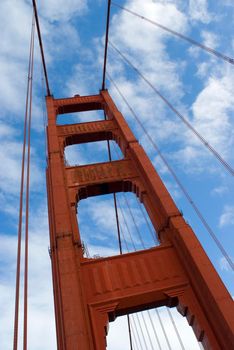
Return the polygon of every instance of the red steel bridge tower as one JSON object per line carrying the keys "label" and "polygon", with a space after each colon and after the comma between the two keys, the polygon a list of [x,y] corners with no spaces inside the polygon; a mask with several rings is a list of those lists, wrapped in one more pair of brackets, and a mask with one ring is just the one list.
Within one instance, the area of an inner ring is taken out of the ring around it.
{"label": "red steel bridge tower", "polygon": [[[56,99],[51,96],[47,96],[48,126],[48,158],[47,181],[49,212],[51,254],[58,350],[104,350],[106,346],[106,337],[108,330],[108,323],[119,316],[160,306],[177,307],[180,313],[185,316],[192,327],[198,340],[202,342],[205,349],[214,350],[232,350],[234,345],[234,312],[232,299],[204,251],[190,226],[186,223],[148,157],[128,126],[122,114],[118,111],[107,90],[102,90],[99,95]],[[80,201],[88,197],[121,192],[134,192],[145,206],[161,244],[157,247],[112,257],[95,259],[84,258],[77,220],[77,206]],[[64,152],[65,146],[103,140],[114,140],[119,146],[124,156],[123,160],[80,166],[65,166]],[[57,115],[92,110],[104,110],[107,120],[67,125],[56,125]]]}

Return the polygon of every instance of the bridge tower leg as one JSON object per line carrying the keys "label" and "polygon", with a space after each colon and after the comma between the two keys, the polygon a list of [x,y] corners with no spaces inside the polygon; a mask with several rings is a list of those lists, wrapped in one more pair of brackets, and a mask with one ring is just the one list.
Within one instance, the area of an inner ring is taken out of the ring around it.
{"label": "bridge tower leg", "polygon": [[[106,89],[98,95],[56,99],[51,96],[47,97],[48,127],[48,155],[47,184],[52,270],[58,350],[104,350],[106,346],[106,336],[108,329],[108,322],[121,315],[164,305],[171,307],[175,306],[188,320],[193,329],[198,340],[202,342],[205,349],[220,350],[229,350],[233,348],[234,340],[233,332],[234,326],[234,316],[233,301],[191,228],[185,221],[148,157],[134,136],[121,113],[117,109]],[[154,248],[107,258],[91,259],[84,258],[77,220],[77,205],[79,201],[88,197],[117,192],[134,192],[145,206],[160,241],[160,245]],[[66,166],[64,156],[64,148],[69,145],[102,140],[114,140],[119,146],[124,156],[123,160],[80,166]],[[57,115],[92,110],[104,110],[108,120],[66,125],[56,125]]]}

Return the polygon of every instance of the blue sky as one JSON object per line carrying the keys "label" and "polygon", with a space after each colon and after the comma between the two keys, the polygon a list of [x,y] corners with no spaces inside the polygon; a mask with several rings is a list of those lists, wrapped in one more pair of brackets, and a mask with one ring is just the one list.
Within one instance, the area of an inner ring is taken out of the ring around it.
{"label": "blue sky", "polygon": [[[234,71],[232,66],[140,20],[112,6],[111,13],[110,39],[176,107],[223,157],[233,166]],[[4,350],[12,347],[14,283],[21,151],[31,17],[31,2],[26,0],[2,0],[0,6],[0,26],[2,37],[0,52],[0,101],[1,105],[0,126],[1,147],[0,158],[0,197],[1,201],[0,216],[0,337]],[[151,89],[110,49],[107,69],[188,191],[230,256],[234,257],[234,201],[233,178],[187,129],[175,115],[162,103]],[[103,41],[105,30],[106,1],[74,0],[40,0],[38,5],[51,91],[55,97],[64,97],[79,94],[97,94],[101,86],[103,54]],[[36,350],[48,348],[55,349],[55,341],[49,255],[47,251],[48,245],[48,232],[45,181],[45,166],[43,122],[43,94],[41,79],[40,55],[37,47],[36,58],[33,118],[30,236],[30,275],[29,290],[30,316],[29,348]],[[120,4],[195,39],[234,58],[234,40],[232,27],[234,16],[234,1],[183,0],[125,0],[115,0]],[[154,150],[134,120],[113,86],[107,80],[107,86],[117,105],[122,112],[147,152],[174,199],[200,240],[231,294],[234,295],[233,274],[222,256]],[[90,255],[98,254],[103,256],[117,253],[116,230],[111,196],[82,201],[79,206],[79,221],[82,238],[87,245]],[[65,150],[68,164],[83,164],[107,160],[106,145],[102,143],[98,144],[69,147]],[[127,198],[137,219],[137,223],[149,246],[153,244],[134,196],[128,193]],[[124,328],[123,321],[112,327],[108,350],[127,348],[125,336],[121,340],[124,344],[114,345]],[[103,117],[101,113],[96,112],[58,118],[60,123],[92,120]],[[126,218],[138,249],[142,248],[129,214]],[[122,208],[127,212],[125,197],[120,194],[118,200]],[[189,344],[186,349],[195,350],[195,345],[191,345],[192,334],[186,333]],[[132,249],[130,238],[125,232],[128,247]],[[121,226],[126,227],[124,220],[120,213]],[[116,151],[112,145],[114,157]],[[185,321],[179,318],[178,323]]]}

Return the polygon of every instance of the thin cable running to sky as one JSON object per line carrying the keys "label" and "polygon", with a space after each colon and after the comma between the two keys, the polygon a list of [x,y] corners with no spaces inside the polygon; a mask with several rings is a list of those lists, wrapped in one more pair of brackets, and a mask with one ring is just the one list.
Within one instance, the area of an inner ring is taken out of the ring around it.
{"label": "thin cable running to sky", "polygon": [[31,80],[32,67],[33,45],[33,38],[34,34],[33,21],[32,19],[31,37],[30,42],[30,48],[28,68],[28,76],[26,98],[25,107],[24,128],[24,132],[22,154],[21,173],[20,196],[18,227],[18,234],[17,253],[16,276],[15,299],[15,306],[14,325],[13,348],[13,350],[18,350],[18,337],[19,315],[19,305],[20,283],[21,261],[21,254],[22,232],[23,209],[24,187],[25,166],[26,144],[26,137],[28,128],[29,108],[29,103]]}
{"label": "thin cable running to sky", "polygon": [[191,124],[162,94],[155,87],[139,70],[139,69],[134,66],[118,48],[109,41],[109,43],[112,49],[114,49],[127,64],[132,67],[132,69],[136,71],[139,76],[141,77],[164,102],[180,119],[192,132],[201,142],[216,158],[227,171],[233,176],[234,176],[234,170],[222,157],[206,140]]}
{"label": "thin cable running to sky", "polygon": [[214,232],[209,225],[199,209],[188,192],[182,184],[175,172],[170,165],[158,147],[155,142],[149,134],[143,124],[130,105],[116,84],[113,80],[108,72],[107,73],[108,78],[115,88],[127,106],[131,113],[134,118],[140,126],[152,145],[168,169],[177,184],[185,196],[195,212],[202,223],[220,251],[225,258],[232,270],[234,271],[234,263],[233,263],[231,258],[228,254],[224,248],[222,244],[216,236]]}
{"label": "thin cable running to sky", "polygon": [[102,89],[103,90],[105,89],[106,73],[107,58],[108,48],[109,29],[110,21],[110,14],[111,4],[111,0],[108,0],[107,14],[106,25],[105,45],[104,54],[103,71]]}
{"label": "thin cable running to sky", "polygon": [[[116,223],[117,229],[118,242],[119,246],[120,255],[122,255],[123,254],[121,237],[120,230],[119,216],[118,211],[117,202],[117,198],[116,193],[113,193],[114,206]],[[131,327],[129,315],[127,315],[128,331],[129,336],[130,350],[133,350],[132,337]],[[112,162],[112,158],[110,145],[110,141],[108,139],[107,141],[107,145],[109,162]],[[107,120],[106,114],[104,111],[104,119]],[[104,81],[105,83],[105,79],[104,77]]]}
{"label": "thin cable running to sky", "polygon": [[27,160],[26,183],[26,196],[25,200],[26,204],[25,213],[25,251],[24,258],[25,262],[24,269],[24,315],[23,338],[23,350],[27,350],[28,346],[28,267],[29,233],[29,211],[30,189],[30,172],[31,150],[31,126],[32,116],[33,84],[34,62],[34,52],[35,16],[33,16],[33,21],[32,25],[33,33],[32,47],[31,66],[30,86],[29,97],[29,106],[28,129],[27,152]]}
{"label": "thin cable running to sky", "polygon": [[[141,212],[141,213],[145,220],[146,224],[146,225],[148,228],[149,233],[150,233],[153,240],[155,244],[155,245],[159,244],[158,238],[156,234],[156,232],[154,232],[147,219],[147,217],[143,209],[142,208],[140,201],[138,197],[136,197],[135,196],[138,207]],[[114,143],[114,149],[118,159],[122,159],[121,158],[116,145]]]}
{"label": "thin cable running to sky", "polygon": [[[185,350],[182,340],[181,335],[180,337],[179,331],[174,321],[173,316],[170,309],[166,308],[167,311],[169,315],[171,321],[179,342],[182,350]],[[142,208],[138,199],[136,197],[136,201],[139,209],[140,209],[141,213],[145,220],[146,226],[147,224],[148,230],[152,233],[151,237],[152,236],[153,241],[159,243],[159,241],[156,241],[156,236],[151,228],[149,224],[146,216]],[[154,333],[159,349],[162,349],[160,344],[159,339],[150,314],[149,310],[147,310],[148,316],[150,320],[151,325],[153,329]],[[121,231],[122,236],[124,240],[127,251],[129,252],[128,244],[127,244],[123,229]],[[117,147],[114,143],[114,148],[117,155],[118,159],[120,159],[120,156],[117,150]],[[120,205],[118,205],[119,207],[120,209]],[[135,250],[136,252],[136,247]],[[147,332],[148,334],[148,329]],[[151,344],[151,339],[150,342]]]}
{"label": "thin cable running to sky", "polygon": [[[153,329],[153,330],[157,343],[159,349],[162,349],[160,344],[158,336],[155,328],[149,310],[147,310],[147,313],[150,320],[151,325]],[[149,341],[151,348],[152,349],[153,349],[153,345],[151,337],[145,320],[143,313],[140,313],[143,320],[143,321],[146,331]],[[162,323],[161,319],[159,319],[161,325],[164,331],[163,332],[166,339],[167,345],[169,342],[169,341],[165,332],[164,327]],[[122,235],[124,239],[125,243],[128,252],[129,254],[129,248],[128,248],[126,240],[122,229]],[[176,332],[177,336],[179,335]],[[134,250],[136,251],[136,247]]]}
{"label": "thin cable running to sky", "polygon": [[168,32],[173,35],[178,37],[190,43],[191,44],[196,46],[217,57],[222,59],[227,62],[233,65],[234,65],[234,58],[232,58],[205,45],[200,43],[193,39],[175,31],[157,22],[143,16],[137,13],[118,4],[112,1],[112,5],[117,7],[124,11],[129,13],[152,24],[153,25],[158,27]]}
{"label": "thin cable running to sky", "polygon": [[47,95],[50,96],[51,96],[49,84],[47,71],[46,67],[45,58],[44,52],[42,39],[41,35],[40,26],[38,15],[37,7],[36,2],[36,0],[32,0],[33,7],[35,16],[37,30],[39,43],[41,55],[43,67],[45,78],[47,91]]}

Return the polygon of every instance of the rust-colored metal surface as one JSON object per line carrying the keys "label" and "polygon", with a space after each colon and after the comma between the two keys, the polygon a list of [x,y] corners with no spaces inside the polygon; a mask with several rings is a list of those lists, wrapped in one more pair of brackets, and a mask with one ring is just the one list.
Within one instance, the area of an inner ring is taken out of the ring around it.
{"label": "rust-colored metal surface", "polygon": [[[122,115],[117,109],[106,89],[98,95],[60,99],[55,99],[51,96],[47,98],[48,124],[48,158],[47,181],[51,253],[58,350],[103,350],[107,347],[105,339],[108,329],[108,322],[121,315],[163,305],[176,306],[181,313],[186,316],[196,335],[206,349],[219,350],[231,350],[234,343],[234,310],[233,301],[196,237],[190,226],[186,223],[143,149],[137,141]],[[144,205],[154,226],[161,244],[155,248],[108,258],[92,259],[84,258],[81,243],[76,214],[77,203],[84,198],[121,191],[130,191],[135,193]],[[112,139],[116,141],[120,147],[124,156],[122,160],[104,163],[70,167],[65,165],[64,148],[68,145]],[[107,121],[101,121],[68,125],[56,125],[57,114],[103,109],[107,116]]]}

